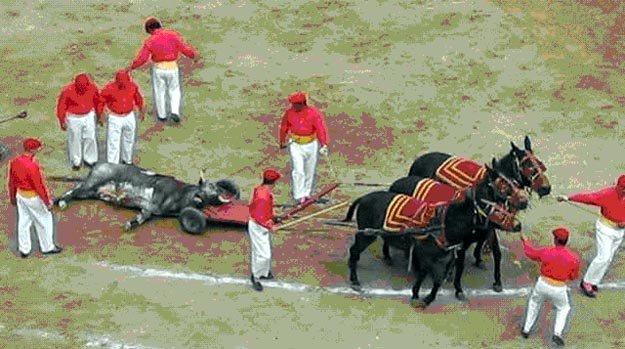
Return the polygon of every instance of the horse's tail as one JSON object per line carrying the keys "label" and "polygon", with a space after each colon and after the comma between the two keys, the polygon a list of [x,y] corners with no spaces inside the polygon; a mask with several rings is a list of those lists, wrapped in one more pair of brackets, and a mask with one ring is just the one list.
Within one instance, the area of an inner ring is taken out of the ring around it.
{"label": "horse's tail", "polygon": [[350,222],[352,219],[354,212],[359,204],[362,198],[358,198],[352,203],[349,209],[345,218],[345,219],[342,220],[342,222]]}

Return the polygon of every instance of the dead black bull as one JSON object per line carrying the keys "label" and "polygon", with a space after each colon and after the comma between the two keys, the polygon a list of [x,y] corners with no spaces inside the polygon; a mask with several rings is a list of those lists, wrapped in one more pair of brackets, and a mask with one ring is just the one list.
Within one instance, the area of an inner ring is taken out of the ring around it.
{"label": "dead black bull", "polygon": [[104,163],[98,163],[91,170],[87,178],[51,177],[52,180],[77,180],[81,182],[54,201],[63,210],[71,200],[86,200],[93,199],[105,201],[121,207],[141,210],[139,214],[124,225],[127,230],[142,224],[154,216],[177,217],[186,207],[203,208],[209,205],[219,205],[240,197],[240,191],[237,185],[229,180],[220,180],[216,182],[210,182],[205,180],[201,171],[198,185],[185,183],[171,176],[162,175],[131,165]]}

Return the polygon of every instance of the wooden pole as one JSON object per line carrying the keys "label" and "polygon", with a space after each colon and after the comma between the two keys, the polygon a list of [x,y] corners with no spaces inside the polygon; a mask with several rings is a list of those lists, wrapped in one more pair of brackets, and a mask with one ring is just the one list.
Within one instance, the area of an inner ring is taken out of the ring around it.
{"label": "wooden pole", "polygon": [[343,202],[321,210],[311,214],[303,217],[294,221],[283,224],[277,227],[275,230],[282,230],[291,226],[295,225],[322,214],[339,208],[345,206],[350,202],[348,201],[343,201]]}

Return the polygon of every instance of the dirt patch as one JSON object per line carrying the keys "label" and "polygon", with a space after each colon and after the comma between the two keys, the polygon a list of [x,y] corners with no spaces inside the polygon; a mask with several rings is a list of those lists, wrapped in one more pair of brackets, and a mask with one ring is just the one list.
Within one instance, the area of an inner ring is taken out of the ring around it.
{"label": "dirt patch", "polygon": [[619,7],[620,0],[578,0],[578,2],[584,5],[598,8],[605,13],[611,13]]}
{"label": "dirt patch", "polygon": [[148,141],[151,141],[154,134],[161,134],[161,132],[165,129],[165,125],[163,122],[156,120],[152,126],[151,126],[147,129],[141,134],[139,136],[140,139]]}
{"label": "dirt patch", "polygon": [[616,120],[609,121],[603,120],[601,116],[598,115],[593,118],[594,124],[606,129],[613,129],[618,125],[618,121]]}
{"label": "dirt patch", "polygon": [[593,89],[599,91],[605,92],[609,94],[612,93],[608,83],[598,78],[591,75],[585,75],[580,77],[580,81],[576,85],[575,87],[583,89]]}
{"label": "dirt patch", "polygon": [[350,164],[358,165],[362,165],[366,159],[374,155],[378,150],[390,147],[394,142],[395,138],[392,128],[388,127],[378,127],[375,119],[368,113],[363,113],[358,117],[353,117],[346,113],[342,113],[331,115],[326,119],[329,132],[331,150],[344,156]]}
{"label": "dirt patch", "polygon": [[38,100],[46,99],[45,98],[45,96],[41,95],[33,95],[35,96],[27,97],[18,97],[14,98],[14,104],[17,105],[21,106],[24,105],[29,104]]}

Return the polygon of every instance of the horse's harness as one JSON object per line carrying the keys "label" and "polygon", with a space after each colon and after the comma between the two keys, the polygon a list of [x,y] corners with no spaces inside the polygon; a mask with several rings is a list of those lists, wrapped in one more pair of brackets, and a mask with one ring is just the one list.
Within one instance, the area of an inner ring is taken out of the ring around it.
{"label": "horse's harness", "polygon": [[[530,182],[530,186],[533,185],[534,181],[539,177],[547,170],[545,165],[530,151],[526,151],[526,154],[519,160],[515,155],[515,163],[520,173],[524,178],[528,178]],[[531,166],[527,167],[523,167],[523,163],[529,162]],[[531,191],[531,188],[527,189]]]}

